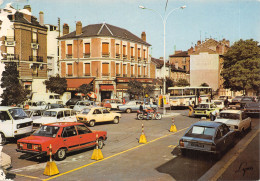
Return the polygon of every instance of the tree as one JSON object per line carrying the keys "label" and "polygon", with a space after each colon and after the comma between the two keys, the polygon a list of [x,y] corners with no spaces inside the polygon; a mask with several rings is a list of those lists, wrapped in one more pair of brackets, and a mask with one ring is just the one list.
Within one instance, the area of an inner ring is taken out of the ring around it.
{"label": "tree", "polygon": [[209,87],[209,85],[208,84],[204,82],[205,83],[203,83],[199,86],[204,87]]}
{"label": "tree", "polygon": [[144,89],[143,93],[144,91],[144,95],[149,94],[147,95],[151,95],[153,92],[155,88],[155,87],[152,83],[152,85],[147,84],[149,85],[145,85],[147,86],[142,89]]}
{"label": "tree", "polygon": [[226,53],[223,57],[224,60],[223,65],[223,69],[221,75],[224,81],[223,84],[224,88],[229,88],[233,91],[241,91],[242,89],[245,94],[250,89],[252,89],[258,93],[260,88],[260,48],[257,41],[249,40],[240,40],[234,43]]}
{"label": "tree", "polygon": [[78,89],[79,92],[85,94],[86,96],[89,92],[93,91],[93,85],[89,84],[82,84]]}
{"label": "tree", "polygon": [[188,86],[191,84],[185,79],[179,79],[176,84],[177,86],[182,87]]}
{"label": "tree", "polygon": [[138,81],[134,79],[135,80],[130,80],[128,84],[128,87],[127,92],[130,96],[130,98],[133,96],[141,96],[143,93],[143,87],[141,82],[138,82]]}
{"label": "tree", "polygon": [[49,80],[44,81],[44,83],[46,86],[46,88],[52,92],[62,95],[66,90],[67,88],[67,82],[66,78],[62,78],[58,75],[55,77],[50,77]]}
{"label": "tree", "polygon": [[23,86],[20,84],[19,79],[19,70],[18,72],[16,63],[12,62],[8,63],[7,63],[5,67],[5,71],[3,71],[1,81],[2,81],[1,86],[4,90],[3,89],[3,94],[1,95],[2,101],[1,105],[4,106],[17,105],[22,103],[27,99],[26,97],[29,92],[30,91],[25,90]]}
{"label": "tree", "polygon": [[173,79],[172,79],[168,77],[166,77],[166,91],[168,94],[168,88],[171,87],[172,87],[176,84]]}

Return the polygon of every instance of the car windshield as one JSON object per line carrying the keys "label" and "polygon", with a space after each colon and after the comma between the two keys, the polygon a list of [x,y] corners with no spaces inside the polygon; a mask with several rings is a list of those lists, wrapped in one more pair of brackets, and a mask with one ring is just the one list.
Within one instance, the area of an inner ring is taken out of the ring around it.
{"label": "car windshield", "polygon": [[52,138],[56,137],[57,133],[59,129],[59,127],[55,126],[50,126],[44,125],[42,126],[33,133],[34,136],[39,136],[50,137],[54,137]]}
{"label": "car windshield", "polygon": [[27,117],[31,117],[33,111],[27,110],[25,110],[25,113],[29,116]]}
{"label": "car windshield", "polygon": [[15,120],[21,119],[28,118],[28,116],[24,111],[23,109],[19,108],[12,108],[14,109],[9,109],[9,111],[12,116]]}
{"label": "car windshield", "polygon": [[207,104],[199,104],[198,108],[205,108],[203,109],[208,108],[209,108],[209,105]]}
{"label": "car windshield", "polygon": [[56,111],[45,111],[43,115],[43,117],[56,117],[57,113]]}
{"label": "car windshield", "polygon": [[221,105],[223,103],[221,102],[214,102],[215,105]]}
{"label": "car windshield", "polygon": [[79,113],[84,114],[88,114],[90,111],[90,109],[84,109]]}
{"label": "car windshield", "polygon": [[239,119],[240,114],[239,116],[239,114],[231,113],[220,113],[220,118],[227,119]]}
{"label": "car windshield", "polygon": [[252,101],[252,98],[248,97],[244,97],[241,101]]}
{"label": "car windshield", "polygon": [[215,134],[215,129],[211,127],[198,126],[194,126],[184,135],[186,136],[198,138],[209,139],[211,140]]}

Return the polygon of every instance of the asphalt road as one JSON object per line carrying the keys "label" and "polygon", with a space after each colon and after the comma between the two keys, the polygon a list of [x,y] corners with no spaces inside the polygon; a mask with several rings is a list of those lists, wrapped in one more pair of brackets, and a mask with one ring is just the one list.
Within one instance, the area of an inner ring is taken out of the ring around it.
{"label": "asphalt road", "polygon": [[[176,110],[172,111],[167,111],[168,115],[161,120],[137,120],[135,113],[128,114],[123,113],[119,124],[100,124],[95,126],[92,130],[104,130],[108,132],[108,138],[102,151],[104,159],[99,161],[91,160],[93,149],[88,149],[70,154],[64,161],[55,162],[59,170],[59,174],[51,177],[43,175],[46,164],[46,159],[29,158],[24,154],[15,152],[16,145],[15,142],[5,145],[3,151],[7,153],[12,157],[13,167],[9,172],[15,177],[14,180],[99,180],[103,181],[126,180],[183,180],[197,180],[204,177],[206,181],[211,178],[221,179],[226,178],[231,178],[228,169],[222,170],[221,177],[216,176],[221,169],[236,152],[235,147],[227,152],[220,161],[216,162],[209,154],[195,153],[191,153],[184,157],[180,153],[176,147],[180,138],[188,127],[193,123],[197,122],[199,118],[188,118],[188,110]],[[246,140],[252,138],[252,135],[259,130],[259,119],[253,119],[253,130],[243,137],[236,140],[238,146],[243,141],[247,143]],[[252,148],[243,150],[240,155],[247,151],[246,155],[253,153],[259,152],[259,143],[257,148],[254,143],[258,141],[254,137],[246,148]],[[141,133],[143,123],[144,125],[144,132],[148,142],[147,144],[138,144]],[[178,132],[174,133],[169,132],[171,124],[171,119],[174,115],[175,122]],[[234,161],[227,167],[230,168],[234,164],[234,169],[239,168],[239,164]],[[254,164],[255,178],[259,177],[259,172]],[[259,164],[259,158],[253,159]],[[245,169],[243,164],[240,169]],[[249,168],[245,173],[250,173]],[[228,161],[223,162],[224,158]],[[247,166],[250,164],[247,162]]]}

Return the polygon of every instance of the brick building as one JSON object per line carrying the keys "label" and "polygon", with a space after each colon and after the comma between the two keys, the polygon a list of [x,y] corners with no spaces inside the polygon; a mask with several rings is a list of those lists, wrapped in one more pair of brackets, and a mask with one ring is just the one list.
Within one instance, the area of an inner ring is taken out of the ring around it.
{"label": "brick building", "polygon": [[150,44],[146,42],[146,36],[145,32],[142,33],[141,38],[138,37],[127,30],[105,23],[101,24],[92,24],[82,28],[81,22],[77,22],[76,27],[76,31],[69,33],[69,26],[66,24],[63,25],[63,35],[59,39],[60,63],[60,73],[61,77],[66,77],[68,85],[67,90],[72,92],[72,97],[77,91],[77,89],[80,85],[85,84],[93,83],[94,87],[94,91],[97,95],[99,101],[106,98],[114,98],[116,97],[121,98],[127,96],[125,92],[128,83],[131,79],[135,79],[145,84],[152,84],[153,80],[150,76],[150,69],[149,48]]}
{"label": "brick building", "polygon": [[[8,21],[8,26],[2,27],[0,28],[5,29],[5,33],[1,38],[2,42],[1,47],[1,61],[5,63],[11,61],[17,63],[17,67],[19,71],[20,80],[26,89],[31,90],[35,88],[35,91],[38,92],[46,91],[45,87],[42,83],[47,77],[47,37],[47,28],[39,23],[37,20],[37,18],[31,15],[31,8],[29,5],[25,5],[23,10],[18,11],[11,7],[11,6],[7,8],[2,10],[7,17],[4,21]],[[2,25],[6,24],[6,22],[2,22]]]}

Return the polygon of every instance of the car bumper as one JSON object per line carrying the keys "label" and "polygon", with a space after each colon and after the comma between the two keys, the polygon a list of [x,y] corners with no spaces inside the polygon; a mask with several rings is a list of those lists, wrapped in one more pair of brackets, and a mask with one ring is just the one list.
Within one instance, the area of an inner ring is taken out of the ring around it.
{"label": "car bumper", "polygon": [[17,152],[26,153],[37,155],[46,156],[47,154],[47,152],[46,151],[42,152],[35,151],[29,150],[16,149]]}
{"label": "car bumper", "polygon": [[218,151],[214,151],[206,150],[198,148],[194,148],[182,147],[178,146],[179,149],[182,150],[188,150],[193,151],[206,152],[204,153],[208,152],[207,153],[217,154],[220,152]]}

